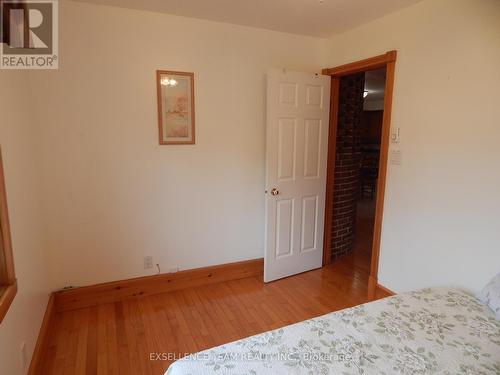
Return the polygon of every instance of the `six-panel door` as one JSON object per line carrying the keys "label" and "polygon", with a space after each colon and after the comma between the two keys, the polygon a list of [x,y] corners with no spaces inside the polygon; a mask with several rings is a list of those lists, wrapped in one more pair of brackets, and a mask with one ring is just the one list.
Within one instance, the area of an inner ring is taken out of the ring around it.
{"label": "six-panel door", "polygon": [[269,70],[267,78],[267,144],[266,167],[266,225],[264,281],[270,281],[316,268],[321,267],[323,242],[328,132],[329,120],[330,77],[326,76],[295,72],[285,72],[281,70]]}

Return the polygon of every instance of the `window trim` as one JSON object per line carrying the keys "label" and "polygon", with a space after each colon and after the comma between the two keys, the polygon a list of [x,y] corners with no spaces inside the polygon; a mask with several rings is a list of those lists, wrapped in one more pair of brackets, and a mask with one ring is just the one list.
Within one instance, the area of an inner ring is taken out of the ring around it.
{"label": "window trim", "polygon": [[10,229],[6,193],[2,156],[0,151],[0,226],[2,246],[0,251],[3,251],[5,267],[4,274],[4,279],[0,281],[0,323],[2,322],[17,292],[17,284],[14,267]]}

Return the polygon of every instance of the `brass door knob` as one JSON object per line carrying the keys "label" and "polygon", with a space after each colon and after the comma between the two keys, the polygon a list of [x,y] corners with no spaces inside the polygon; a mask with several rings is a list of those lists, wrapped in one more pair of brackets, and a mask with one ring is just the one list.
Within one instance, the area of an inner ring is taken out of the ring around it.
{"label": "brass door knob", "polygon": [[274,187],[271,191],[271,195],[273,196],[277,196],[279,194],[279,190],[275,188]]}

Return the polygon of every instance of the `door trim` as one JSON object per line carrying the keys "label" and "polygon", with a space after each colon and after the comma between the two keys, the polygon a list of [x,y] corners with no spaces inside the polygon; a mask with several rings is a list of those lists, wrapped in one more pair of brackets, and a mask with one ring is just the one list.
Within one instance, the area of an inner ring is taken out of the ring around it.
{"label": "door trim", "polygon": [[323,69],[322,73],[331,76],[331,95],[327,171],[327,184],[325,204],[325,221],[323,256],[323,266],[331,264],[331,256],[328,244],[331,242],[331,231],[326,229],[332,227],[333,213],[333,203],[335,155],[336,141],[336,136],[338,121],[339,89],[340,78],[343,76],[370,70],[386,67],[386,77],[384,99],[384,108],[381,139],[381,144],[375,215],[370,271],[368,289],[368,297],[374,300],[378,281],[378,274],[380,250],[380,244],[383,214],[390,135],[391,119],[395,66],[398,51],[393,50],[381,55],[332,68]]}

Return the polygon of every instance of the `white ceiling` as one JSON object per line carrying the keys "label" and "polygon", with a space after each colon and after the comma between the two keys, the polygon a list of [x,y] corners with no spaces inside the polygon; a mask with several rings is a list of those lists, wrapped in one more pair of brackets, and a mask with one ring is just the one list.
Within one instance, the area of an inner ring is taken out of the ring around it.
{"label": "white ceiling", "polygon": [[297,34],[321,37],[326,37],[352,28],[421,1],[422,0],[138,0],[78,0],[84,2],[151,11],[242,25]]}

